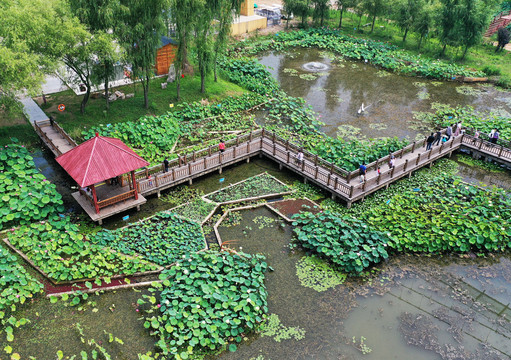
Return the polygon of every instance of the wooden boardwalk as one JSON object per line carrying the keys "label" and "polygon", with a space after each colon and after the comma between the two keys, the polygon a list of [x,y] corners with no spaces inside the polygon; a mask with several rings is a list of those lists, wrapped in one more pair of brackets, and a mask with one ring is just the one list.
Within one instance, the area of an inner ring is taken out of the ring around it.
{"label": "wooden boardwalk", "polygon": [[[214,146],[179,157],[170,161],[168,172],[164,172],[163,165],[154,166],[136,172],[137,190],[142,195],[160,194],[164,190],[183,183],[191,184],[194,179],[216,171],[222,172],[222,168],[244,161],[250,161],[250,157],[262,155],[278,163],[281,168],[285,167],[331,194],[332,198],[343,200],[349,208],[354,201],[361,200],[373,193],[404,177],[410,177],[413,172],[425,166],[431,166],[434,161],[446,156],[450,157],[453,152],[461,148],[467,149],[475,156],[491,157],[495,161],[511,166],[511,145],[506,141],[506,147],[494,144],[467,134],[463,134],[433,147],[427,152],[425,139],[411,143],[406,147],[366,165],[367,169],[365,181],[360,181],[359,170],[349,172],[305,151],[303,163],[296,162],[298,146],[282,139],[271,132],[260,129],[240,136],[227,142],[225,152],[219,152],[218,147]],[[57,156],[77,145],[55,122],[52,127],[49,123],[35,123],[36,130],[46,144]],[[395,159],[394,168],[389,168],[389,160],[392,155]]]}
{"label": "wooden boardwalk", "polygon": [[[359,170],[349,172],[323,160],[317,156],[306,152],[303,163],[299,164],[295,161],[298,150],[297,146],[285,141],[274,134],[264,130],[259,130],[250,134],[241,136],[227,143],[227,148],[224,153],[220,153],[217,149],[212,147],[175,159],[171,165],[168,172],[164,173],[161,166],[152,167],[136,173],[140,193],[144,195],[159,193],[163,190],[185,182],[191,183],[193,179],[214,171],[221,171],[223,167],[247,160],[253,156],[261,154],[276,162],[303,177],[308,181],[331,193],[332,197],[345,201],[348,207],[355,201],[360,200],[372,193],[404,177],[409,177],[415,171],[425,166],[430,166],[434,161],[446,156],[450,156],[456,150],[463,147],[511,166],[511,150],[499,145],[495,145],[481,139],[474,139],[472,136],[465,134],[452,138],[447,142],[434,146],[426,152],[425,139],[411,144],[370,164],[366,164],[367,168],[367,174],[364,182],[359,181]],[[395,163],[393,168],[389,168],[388,162],[391,156],[395,156]],[[376,170],[380,166],[380,175]]]}
{"label": "wooden boardwalk", "polygon": [[52,125],[48,119],[43,121],[38,121],[34,122],[34,127],[37,133],[45,144],[54,154],[57,157],[63,154],[77,146],[76,142],[54,121]]}

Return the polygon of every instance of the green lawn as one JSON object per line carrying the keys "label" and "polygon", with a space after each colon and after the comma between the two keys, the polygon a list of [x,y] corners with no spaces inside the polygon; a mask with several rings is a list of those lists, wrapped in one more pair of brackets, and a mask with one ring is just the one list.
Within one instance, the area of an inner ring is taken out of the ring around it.
{"label": "green lawn", "polygon": [[[46,105],[42,105],[42,109],[49,115],[53,115],[58,123],[74,138],[79,139],[84,129],[102,123],[114,123],[135,120],[145,115],[159,115],[176,109],[176,107],[170,108],[170,104],[176,105],[176,83],[168,84],[167,89],[162,89],[160,84],[166,80],[164,78],[151,80],[149,95],[149,109],[144,108],[143,90],[141,84],[129,85],[115,89],[126,93],[135,93],[134,98],[113,101],[110,105],[110,110],[106,111],[105,98],[89,99],[84,115],[80,114],[80,104],[83,96],[77,96],[70,90],[60,93],[51,95]],[[207,99],[211,102],[216,102],[230,95],[238,96],[248,91],[234,84],[220,79],[215,83],[212,76],[208,77],[206,84],[206,94],[200,93],[200,76],[187,76],[181,80],[181,102],[191,102]],[[65,104],[66,110],[60,113],[57,109],[58,104]]]}
{"label": "green lawn", "polygon": [[[420,52],[418,48],[419,37],[414,33],[410,32],[407,37],[405,44],[402,40],[403,31],[396,26],[391,22],[377,20],[375,24],[374,33],[370,33],[371,26],[362,26],[365,24],[371,23],[371,19],[364,16],[361,23],[362,27],[358,28],[359,19],[357,15],[349,12],[344,12],[342,29],[344,33],[350,35],[360,38],[364,38],[388,42],[417,54],[432,58],[438,58],[450,62],[454,62],[465,66],[471,68],[484,71],[486,67],[490,67],[501,73],[501,81],[508,84],[511,88],[511,52],[505,51],[495,54],[495,48],[492,44],[486,43],[470,48],[465,59],[461,61],[462,49],[448,47],[444,56],[440,57],[442,46],[437,38],[431,38],[426,41],[423,40]],[[331,11],[331,18],[328,23],[332,27],[337,27],[339,22],[339,11]],[[492,41],[497,41],[493,38],[497,36],[493,34]]]}

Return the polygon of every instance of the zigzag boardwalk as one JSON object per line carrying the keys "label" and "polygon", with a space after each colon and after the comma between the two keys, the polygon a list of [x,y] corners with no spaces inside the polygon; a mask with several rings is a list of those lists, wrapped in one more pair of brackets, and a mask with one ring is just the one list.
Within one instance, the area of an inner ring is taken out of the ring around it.
{"label": "zigzag boardwalk", "polygon": [[[349,172],[305,151],[303,163],[296,163],[298,146],[282,139],[271,132],[262,129],[239,136],[226,143],[226,150],[222,153],[214,146],[182,156],[169,162],[169,172],[164,172],[162,164],[135,172],[138,192],[143,195],[157,194],[159,196],[162,190],[187,182],[191,184],[193,179],[215,171],[221,172],[224,167],[244,161],[249,162],[252,156],[263,155],[285,167],[330,193],[333,198],[341,199],[350,207],[352,203],[402,178],[427,165],[431,166],[434,161],[445,156],[451,156],[452,152],[463,147],[477,156],[490,157],[496,161],[511,166],[511,149],[500,145],[495,145],[467,134],[456,137],[452,137],[449,141],[433,147],[429,152],[425,150],[425,139],[411,144],[370,164],[366,164],[367,171],[364,183],[359,181],[359,170]],[[55,123],[51,126],[45,123],[35,125],[37,133],[57,157],[77,144]],[[395,156],[395,167],[389,168],[388,163],[390,156]],[[378,166],[381,172],[377,173]]]}

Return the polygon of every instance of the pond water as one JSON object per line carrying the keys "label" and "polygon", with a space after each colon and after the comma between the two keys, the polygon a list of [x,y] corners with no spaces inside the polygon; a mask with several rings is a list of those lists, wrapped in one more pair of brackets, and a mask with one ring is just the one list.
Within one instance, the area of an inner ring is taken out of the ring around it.
{"label": "pond water", "polygon": [[[511,262],[506,256],[492,260],[399,256],[380,266],[362,281],[349,281],[321,293],[301,285],[296,273],[296,264],[306,253],[290,249],[288,245],[293,233],[288,225],[281,226],[281,220],[265,208],[242,212],[242,219],[239,225],[219,229],[223,241],[234,241],[233,247],[251,253],[263,253],[274,270],[267,274],[269,313],[278,315],[282,326],[296,328],[305,331],[305,337],[299,341],[294,338],[276,340],[275,336],[251,335],[236,353],[223,353],[220,359],[361,359],[498,359],[507,359],[511,353],[511,329],[509,305]],[[273,227],[257,227],[254,220],[263,217],[275,220]],[[253,230],[244,233],[249,227]]]}
{"label": "pond water", "polygon": [[[259,56],[259,63],[268,66],[273,77],[278,80],[283,90],[289,95],[303,98],[321,116],[320,120],[326,124],[323,129],[329,136],[336,136],[339,126],[351,126],[359,129],[360,134],[369,138],[386,137],[415,138],[418,133],[425,134],[430,128],[412,119],[412,111],[431,111],[431,105],[435,102],[452,105],[470,105],[480,111],[497,110],[511,114],[511,92],[499,92],[496,88],[482,84],[471,85],[454,82],[443,82],[413,77],[400,76],[359,61],[333,61],[333,54],[311,48],[301,48],[282,53],[272,52]],[[312,72],[303,68],[304,64],[316,62],[328,65],[330,69]],[[362,115],[357,114],[362,102],[367,109]],[[345,128],[352,135],[357,135],[357,130]],[[468,92],[474,95],[467,95],[457,91]]]}

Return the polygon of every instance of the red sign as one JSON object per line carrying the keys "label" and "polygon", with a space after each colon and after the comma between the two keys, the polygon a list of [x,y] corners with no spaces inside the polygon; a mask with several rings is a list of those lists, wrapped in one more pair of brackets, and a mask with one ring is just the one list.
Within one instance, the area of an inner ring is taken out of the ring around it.
{"label": "red sign", "polygon": [[65,109],[65,105],[63,104],[59,104],[58,106],[58,110],[61,112],[63,112]]}

